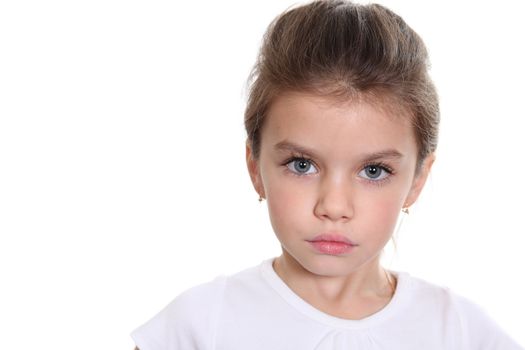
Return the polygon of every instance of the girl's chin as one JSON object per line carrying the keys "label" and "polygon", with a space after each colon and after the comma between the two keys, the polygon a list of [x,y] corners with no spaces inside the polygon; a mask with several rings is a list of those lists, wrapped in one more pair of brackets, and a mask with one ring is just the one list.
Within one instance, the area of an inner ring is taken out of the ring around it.
{"label": "girl's chin", "polygon": [[295,257],[283,250],[283,254],[278,258],[277,264],[281,264],[281,268],[289,271],[294,274],[309,274],[321,277],[347,277],[352,274],[364,271],[368,273],[372,271],[379,271],[379,258],[374,258],[370,260],[362,259],[355,255],[351,255],[339,256],[323,254],[309,254],[306,256],[299,256]]}

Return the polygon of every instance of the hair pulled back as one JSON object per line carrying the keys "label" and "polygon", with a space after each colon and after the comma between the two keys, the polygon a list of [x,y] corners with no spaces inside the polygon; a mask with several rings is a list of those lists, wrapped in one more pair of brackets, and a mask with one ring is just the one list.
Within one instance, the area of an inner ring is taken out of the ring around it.
{"label": "hair pulled back", "polygon": [[419,163],[437,148],[439,117],[439,107],[437,93],[428,73],[428,55],[423,41],[400,17],[385,7],[376,4],[362,5],[343,0],[320,0],[286,11],[272,22],[265,33],[259,55],[251,73],[248,99],[244,119],[248,139],[254,158],[258,159],[260,154],[261,130],[272,102],[278,95],[288,91],[305,92],[343,98],[366,96],[379,99],[385,97],[409,113],[417,141]]}

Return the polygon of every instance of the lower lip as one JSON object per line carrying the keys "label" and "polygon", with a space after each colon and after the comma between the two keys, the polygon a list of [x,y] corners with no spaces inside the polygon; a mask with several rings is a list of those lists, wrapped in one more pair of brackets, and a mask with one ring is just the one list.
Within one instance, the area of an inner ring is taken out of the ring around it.
{"label": "lower lip", "polygon": [[352,251],[355,246],[344,242],[328,241],[309,241],[309,242],[317,252],[324,254],[333,255],[341,255],[346,254]]}

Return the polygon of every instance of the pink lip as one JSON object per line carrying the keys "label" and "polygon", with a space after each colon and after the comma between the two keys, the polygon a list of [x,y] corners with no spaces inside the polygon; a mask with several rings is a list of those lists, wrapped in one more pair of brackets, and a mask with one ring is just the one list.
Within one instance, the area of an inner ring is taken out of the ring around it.
{"label": "pink lip", "polygon": [[351,241],[344,236],[339,234],[322,234],[315,237],[311,240],[307,240],[313,247],[317,251],[322,254],[335,255],[341,255],[351,252],[357,244]]}

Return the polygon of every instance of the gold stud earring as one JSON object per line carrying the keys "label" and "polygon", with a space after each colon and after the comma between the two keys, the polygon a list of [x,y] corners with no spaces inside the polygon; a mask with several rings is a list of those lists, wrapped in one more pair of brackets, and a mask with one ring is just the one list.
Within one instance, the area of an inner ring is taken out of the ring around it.
{"label": "gold stud earring", "polygon": [[402,212],[408,215],[409,213],[409,209],[410,208],[406,207],[402,209]]}
{"label": "gold stud earring", "polygon": [[258,198],[259,202],[260,202],[264,201],[263,200],[262,196],[259,196],[259,200]]}

